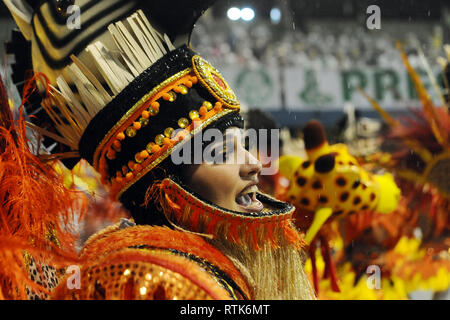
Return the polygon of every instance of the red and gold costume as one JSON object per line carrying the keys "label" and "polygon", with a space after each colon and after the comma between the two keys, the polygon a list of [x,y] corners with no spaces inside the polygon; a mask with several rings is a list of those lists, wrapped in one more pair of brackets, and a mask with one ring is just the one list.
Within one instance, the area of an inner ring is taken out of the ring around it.
{"label": "red and gold costume", "polygon": [[[34,76],[31,83],[38,87],[43,95],[41,105],[49,120],[45,126],[31,124],[32,128],[47,138],[42,144],[57,143],[58,152],[39,156],[42,161],[61,160],[69,169],[81,159],[86,160],[99,174],[113,201],[119,201],[135,220],[106,228],[88,239],[77,257],[71,256],[54,267],[73,265],[80,267],[81,287],[68,285],[74,278],[68,273],[49,297],[55,299],[243,299],[276,298],[315,299],[303,270],[301,252],[304,242],[292,223],[293,206],[260,193],[255,195],[266,208],[260,212],[249,213],[227,210],[203,199],[189,190],[182,178],[182,166],[172,162],[172,155],[194,148],[190,145],[205,129],[214,128],[222,132],[230,127],[243,127],[239,101],[219,71],[189,47],[189,38],[194,23],[213,0],[189,2],[181,1],[103,1],[81,0],[74,3],[81,6],[81,19],[86,27],[80,29],[67,27],[67,1],[45,1],[31,8],[25,0],[7,3],[26,40],[31,42]],[[12,282],[3,282],[2,288],[22,286],[13,272]],[[46,226],[60,223],[57,211],[49,221],[40,222]],[[57,243],[65,230],[58,231],[51,240]],[[280,260],[285,265],[285,274],[279,275]],[[26,214],[18,208],[17,214],[33,216],[35,209]],[[18,195],[5,190],[5,198]]]}
{"label": "red and gold costume", "polygon": [[60,299],[72,298],[77,299],[155,299],[160,300],[171,299],[218,299],[222,300],[231,299],[247,299],[251,297],[250,290],[245,280],[233,264],[222,253],[198,236],[168,229],[167,227],[134,226],[119,230],[119,225],[114,225],[92,236],[84,246],[80,258],[84,261],[81,286],[81,290],[70,290],[65,286],[60,286],[53,294],[53,298]]}

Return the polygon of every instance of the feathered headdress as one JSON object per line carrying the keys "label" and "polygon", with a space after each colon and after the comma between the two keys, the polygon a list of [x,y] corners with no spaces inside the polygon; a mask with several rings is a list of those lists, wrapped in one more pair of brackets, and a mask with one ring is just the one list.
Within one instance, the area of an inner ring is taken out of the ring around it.
{"label": "feathered headdress", "polygon": [[[25,36],[32,44],[34,72],[45,74],[46,82],[39,87],[46,92],[42,105],[54,124],[54,131],[36,128],[41,133],[65,145],[68,151],[58,157],[81,157],[87,160],[100,174],[105,185],[109,185],[112,198],[119,200],[130,210],[138,224],[149,218],[149,213],[141,208],[152,185],[158,186],[163,193],[176,197],[176,188],[160,182],[175,169],[169,158],[197,134],[208,128],[243,127],[243,121],[239,113],[240,105],[235,94],[217,69],[189,48],[189,39],[195,22],[214,0],[183,1],[179,0],[85,1],[45,1],[31,10],[25,1],[7,0],[7,4]],[[271,222],[286,220],[279,234],[298,245],[299,239],[290,222],[293,210],[292,206],[284,204],[272,214],[247,215],[235,212],[217,215],[222,210],[211,203],[211,216],[225,219],[230,230],[237,230],[242,226],[255,225],[254,229],[264,231]],[[205,206],[196,198],[191,211],[196,213]],[[79,30],[71,19],[76,17],[77,7],[81,17]],[[195,218],[190,219],[191,232],[200,230]],[[177,211],[177,205],[169,207],[180,216],[185,214]],[[183,190],[184,200],[188,200],[190,192]],[[255,235],[251,235],[249,242],[258,243]],[[140,219],[142,213],[146,218]]]}
{"label": "feathered headdress", "polygon": [[33,66],[35,72],[45,74],[45,82],[40,84],[46,95],[41,104],[54,124],[54,130],[35,127],[41,133],[66,146],[68,151],[57,156],[61,158],[80,156],[88,160],[101,174],[104,182],[110,184],[113,196],[118,198],[135,183],[170,155],[176,145],[213,123],[225,117],[229,120],[238,117],[239,105],[235,95],[219,72],[206,61],[187,47],[194,22],[212,4],[212,0],[194,1],[189,4],[180,1],[72,1],[71,6],[79,9],[82,24],[80,29],[71,29],[68,1],[44,2],[32,9],[26,1],[5,1],[26,38],[32,42]]}

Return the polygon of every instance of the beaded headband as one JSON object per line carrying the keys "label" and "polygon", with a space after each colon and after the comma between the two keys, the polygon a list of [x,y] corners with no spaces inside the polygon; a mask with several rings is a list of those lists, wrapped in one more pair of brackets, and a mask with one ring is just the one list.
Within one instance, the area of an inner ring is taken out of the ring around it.
{"label": "beaded headband", "polygon": [[[239,111],[239,102],[221,74],[202,58],[184,46],[169,53],[137,78],[91,120],[80,141],[80,155],[89,161],[100,173],[105,183],[110,183],[113,197],[119,198],[128,188],[167,158],[197,133],[218,120]],[[166,78],[161,82],[155,78],[155,74],[161,79]]]}

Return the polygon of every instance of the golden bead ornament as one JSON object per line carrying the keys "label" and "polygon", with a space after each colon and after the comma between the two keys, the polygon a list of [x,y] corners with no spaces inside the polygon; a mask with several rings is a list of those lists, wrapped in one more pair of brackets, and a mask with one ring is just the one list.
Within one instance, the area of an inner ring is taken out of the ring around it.
{"label": "golden bead ornament", "polygon": [[159,113],[159,109],[157,108],[151,107],[149,110],[149,112],[151,116],[155,116]]}
{"label": "golden bead ornament", "polygon": [[204,101],[202,105],[202,106],[206,107],[208,111],[212,110],[213,109],[213,105],[212,103],[208,101]]}
{"label": "golden bead ornament", "polygon": [[121,150],[121,142],[119,140],[115,140],[113,143],[112,148],[115,150],[113,151],[120,152]]}
{"label": "golden bead ornament", "polygon": [[165,136],[162,134],[158,134],[155,138],[155,140],[154,140],[157,145],[162,146],[164,144],[164,140]]}
{"label": "golden bead ornament", "polygon": [[148,119],[150,117],[150,113],[146,110],[144,110],[141,115],[141,119]]}
{"label": "golden bead ornament", "polygon": [[155,101],[151,103],[150,106],[152,108],[156,110],[159,110],[160,106],[159,102]]}
{"label": "golden bead ornament", "polygon": [[214,107],[214,109],[216,112],[220,112],[221,111],[223,106],[222,103],[218,102],[217,102]]}
{"label": "golden bead ornament", "polygon": [[195,120],[199,118],[199,112],[195,110],[193,110],[189,112],[189,117],[191,120]]}
{"label": "golden bead ornament", "polygon": [[177,95],[174,91],[170,91],[164,94],[163,95],[163,99],[170,102],[174,102],[176,100],[177,96]]}
{"label": "golden bead ornament", "polygon": [[136,154],[135,157],[135,162],[139,164],[143,162],[145,160],[140,156],[140,152]]}
{"label": "golden bead ornament", "polygon": [[186,86],[182,84],[181,84],[176,87],[176,91],[177,93],[181,93],[182,95],[186,95],[188,93],[188,89],[187,86]]}
{"label": "golden bead ornament", "polygon": [[177,94],[175,92],[171,91],[169,93],[170,97],[169,102],[174,102],[177,98]]}
{"label": "golden bead ornament", "polygon": [[148,125],[149,121],[149,119],[147,118],[143,118],[143,117],[139,119],[139,121],[142,127],[144,127]]}
{"label": "golden bead ornament", "polygon": [[131,138],[135,137],[137,133],[135,129],[132,127],[128,127],[125,132],[128,137]]}
{"label": "golden bead ornament", "polygon": [[175,130],[174,128],[170,127],[169,127],[165,129],[164,134],[167,138],[171,138]]}
{"label": "golden bead ornament", "polygon": [[180,128],[184,129],[189,126],[189,120],[186,118],[181,118],[178,120],[178,124]]}
{"label": "golden bead ornament", "polygon": [[56,3],[56,7],[58,14],[63,15],[61,16],[66,17],[69,15],[68,12],[68,8],[73,5],[75,4],[75,0],[57,0]]}
{"label": "golden bead ornament", "polygon": [[190,78],[190,80],[193,84],[194,85],[198,83],[198,79],[197,76],[194,76]]}
{"label": "golden bead ornament", "polygon": [[200,116],[204,117],[207,113],[208,111],[206,107],[202,106],[199,110],[199,112]]}
{"label": "golden bead ornament", "polygon": [[142,125],[141,126],[140,122],[134,122],[133,124],[133,128],[138,131],[139,130],[141,129]]}
{"label": "golden bead ornament", "polygon": [[121,132],[117,134],[116,137],[117,140],[122,141],[125,139],[125,134],[122,132]]}
{"label": "golden bead ornament", "polygon": [[136,163],[135,165],[134,163],[134,171],[138,173],[138,172],[142,171],[143,168],[141,164]]}
{"label": "golden bead ornament", "polygon": [[106,157],[110,160],[114,160],[116,157],[116,152],[113,150],[109,150],[107,153]]}
{"label": "golden bead ornament", "polygon": [[146,151],[150,154],[154,153],[153,152],[153,146],[156,144],[152,142],[151,142],[149,143],[148,143],[146,147]]}
{"label": "golden bead ornament", "polygon": [[125,176],[125,178],[127,181],[131,181],[134,177],[134,174],[132,172],[128,172]]}
{"label": "golden bead ornament", "polygon": [[157,153],[161,150],[161,146],[160,146],[156,144],[153,146],[153,153]]}

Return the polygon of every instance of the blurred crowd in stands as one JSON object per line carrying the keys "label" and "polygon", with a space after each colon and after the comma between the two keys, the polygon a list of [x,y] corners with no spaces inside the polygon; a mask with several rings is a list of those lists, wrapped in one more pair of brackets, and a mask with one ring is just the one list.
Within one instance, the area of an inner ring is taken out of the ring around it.
{"label": "blurred crowd in stands", "polygon": [[[395,41],[401,41],[413,66],[421,64],[416,49],[419,44],[431,64],[435,64],[437,57],[444,55],[442,47],[445,42],[444,26],[436,22],[383,21],[379,30],[369,30],[366,26],[366,21],[332,21],[328,20],[310,21],[297,25],[293,24],[273,25],[268,20],[238,21],[233,21],[226,19],[217,19],[207,15],[199,21],[192,38],[192,42],[195,48],[210,59],[226,65],[256,65],[260,64],[271,65],[294,65],[299,67],[345,69],[352,67],[376,66],[386,68],[398,66],[401,62],[399,53],[395,45]],[[214,34],[208,31],[214,29]]]}

